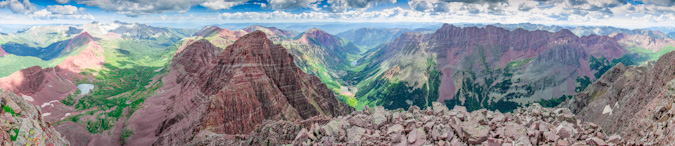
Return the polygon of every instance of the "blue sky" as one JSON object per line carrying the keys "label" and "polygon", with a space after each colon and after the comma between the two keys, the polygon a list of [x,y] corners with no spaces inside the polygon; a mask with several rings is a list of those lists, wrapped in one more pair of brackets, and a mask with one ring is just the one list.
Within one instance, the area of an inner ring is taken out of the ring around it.
{"label": "blue sky", "polygon": [[76,24],[89,23],[93,21],[108,22],[117,20],[129,22],[150,23],[210,23],[214,24],[225,23],[254,23],[325,22],[435,22],[458,23],[531,23],[553,25],[577,25],[610,26],[633,28],[656,27],[660,26],[675,27],[675,0],[0,0],[0,25],[21,24],[25,25],[42,24]]}

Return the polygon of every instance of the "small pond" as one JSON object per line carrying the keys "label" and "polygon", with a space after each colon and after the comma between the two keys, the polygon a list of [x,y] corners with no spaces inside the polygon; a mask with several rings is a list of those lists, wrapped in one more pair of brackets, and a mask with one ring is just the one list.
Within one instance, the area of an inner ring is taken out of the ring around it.
{"label": "small pond", "polygon": [[81,91],[80,95],[85,95],[89,93],[90,91],[90,90],[94,89],[95,86],[92,84],[81,84],[77,85],[77,88]]}

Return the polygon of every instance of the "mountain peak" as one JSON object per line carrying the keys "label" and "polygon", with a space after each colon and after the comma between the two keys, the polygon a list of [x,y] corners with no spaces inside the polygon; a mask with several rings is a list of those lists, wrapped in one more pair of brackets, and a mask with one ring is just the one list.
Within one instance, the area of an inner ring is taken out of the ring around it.
{"label": "mountain peak", "polygon": [[256,30],[239,38],[233,45],[251,45],[260,44],[264,43],[268,41],[271,43],[272,42],[268,39],[267,38],[267,34],[264,32],[260,30]]}
{"label": "mountain peak", "polygon": [[222,28],[215,26],[205,26],[205,27],[200,30],[201,31],[196,32],[193,36],[199,36],[206,37],[212,35],[214,33],[216,33],[222,30]]}
{"label": "mountain peak", "polygon": [[74,37],[74,38],[79,39],[92,39],[93,41],[93,37],[87,32],[81,32],[81,33]]}
{"label": "mountain peak", "polygon": [[268,27],[257,25],[253,25],[251,26],[244,29],[244,31],[251,33],[249,32],[253,32],[259,30],[269,34],[273,34],[282,37],[293,37],[296,33],[296,32],[288,30],[285,30],[274,27]]}
{"label": "mountain peak", "polygon": [[192,73],[196,73],[201,70],[206,66],[210,65],[219,53],[223,50],[214,46],[209,41],[204,39],[199,40],[186,42],[189,44],[183,49],[179,50],[172,61],[172,66],[182,68],[181,71]]}
{"label": "mountain peak", "polygon": [[556,36],[560,36],[575,37],[579,37],[577,36],[573,33],[573,32],[568,29],[563,29],[555,33]]}
{"label": "mountain peak", "polygon": [[320,29],[314,28],[311,29],[303,33],[300,38],[302,41],[306,41],[306,43],[308,43],[314,41],[318,43],[317,45],[328,46],[338,43],[340,41],[336,37]]}
{"label": "mountain peak", "polygon": [[308,37],[315,38],[317,37],[328,36],[332,37],[332,35],[320,29],[316,28],[312,28],[302,34]]}

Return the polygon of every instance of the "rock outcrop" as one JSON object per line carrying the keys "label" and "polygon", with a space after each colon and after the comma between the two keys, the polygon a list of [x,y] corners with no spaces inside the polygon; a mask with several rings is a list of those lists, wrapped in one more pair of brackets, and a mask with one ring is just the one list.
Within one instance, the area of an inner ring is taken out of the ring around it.
{"label": "rock outcrop", "polygon": [[10,146],[15,145],[26,145],[49,146],[59,145],[60,146],[65,146],[70,145],[68,141],[47,122],[42,118],[45,114],[38,107],[27,102],[20,97],[10,92],[0,89],[0,104],[4,108],[0,112],[0,145]]}
{"label": "rock outcrop", "polygon": [[454,145],[610,145],[622,145],[626,142],[618,135],[607,136],[598,125],[577,120],[573,114],[566,108],[543,108],[537,104],[516,110],[512,113],[505,113],[482,110],[467,112],[465,107],[457,106],[451,110],[440,103],[433,103],[433,107],[422,110],[414,106],[407,111],[399,110],[387,110],[382,107],[369,108],[344,116],[329,119],[321,118],[314,118],[298,122],[278,121],[268,121],[264,123],[261,129],[246,135],[234,135],[203,134],[194,139],[190,144],[197,145],[264,145],[268,144],[277,145],[285,144],[304,145],[437,145],[445,146]]}
{"label": "rock outcrop", "polygon": [[193,42],[175,56],[171,64],[171,70],[167,76],[162,79],[164,86],[157,95],[146,100],[144,108],[137,111],[129,119],[129,126],[135,132],[126,143],[130,145],[174,145],[187,143],[200,133],[233,134],[249,133],[266,120],[282,120],[297,121],[311,118],[315,116],[338,116],[350,113],[353,109],[344,104],[337,101],[332,92],[316,77],[303,73],[293,62],[293,58],[281,45],[276,45],[261,31],[255,31],[240,38],[223,51],[205,40],[201,40]]}
{"label": "rock outcrop", "polygon": [[627,66],[620,64],[615,66],[607,71],[602,77],[586,88],[583,92],[579,93],[571,100],[564,103],[560,106],[569,108],[582,120],[595,123],[604,128],[609,133],[616,133],[627,139],[630,144],[643,145],[674,145],[672,139],[675,135],[671,131],[675,130],[672,118],[675,114],[675,110],[671,108],[674,102],[675,90],[675,52],[671,52],[662,56],[658,61],[649,63],[641,66]]}

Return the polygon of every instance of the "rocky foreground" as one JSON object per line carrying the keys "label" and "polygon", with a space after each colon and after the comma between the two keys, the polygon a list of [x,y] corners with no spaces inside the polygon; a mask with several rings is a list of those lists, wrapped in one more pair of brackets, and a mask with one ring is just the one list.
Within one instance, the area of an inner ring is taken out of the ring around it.
{"label": "rocky foreground", "polygon": [[44,121],[42,113],[40,109],[14,94],[0,89],[0,105],[2,105],[3,110],[0,111],[0,145],[3,146],[26,145],[45,146],[63,146],[70,145],[68,141],[61,137],[60,133],[55,130],[50,124]]}
{"label": "rocky foreground", "polygon": [[350,115],[335,118],[323,117],[317,117],[299,122],[275,121],[267,121],[256,131],[247,135],[228,135],[208,133],[200,133],[189,145],[278,145],[282,144],[305,145],[448,145],[587,145],[621,145],[626,143],[619,135],[607,136],[600,127],[594,124],[580,121],[566,108],[543,108],[538,104],[534,104],[526,108],[520,108],[511,113],[502,113],[498,111],[479,110],[467,113],[466,108],[458,106],[451,110],[440,103],[434,103],[432,107],[422,110],[414,106],[407,111],[401,110],[386,110],[382,107],[370,108],[354,112]]}

